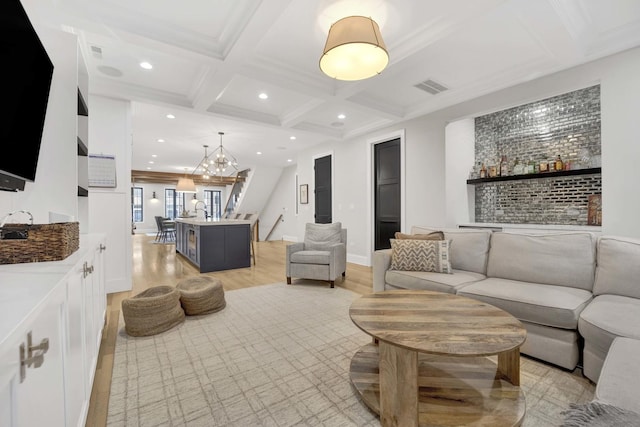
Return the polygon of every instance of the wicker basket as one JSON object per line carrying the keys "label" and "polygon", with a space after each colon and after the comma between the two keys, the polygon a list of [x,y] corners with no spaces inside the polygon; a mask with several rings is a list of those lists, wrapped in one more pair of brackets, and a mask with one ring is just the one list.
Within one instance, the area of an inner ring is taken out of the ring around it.
{"label": "wicker basket", "polygon": [[65,259],[79,248],[79,222],[69,222],[67,223],[39,224],[5,224],[1,231],[3,235],[12,231],[27,231],[27,239],[0,239],[0,264],[10,264],[34,262],[53,261]]}

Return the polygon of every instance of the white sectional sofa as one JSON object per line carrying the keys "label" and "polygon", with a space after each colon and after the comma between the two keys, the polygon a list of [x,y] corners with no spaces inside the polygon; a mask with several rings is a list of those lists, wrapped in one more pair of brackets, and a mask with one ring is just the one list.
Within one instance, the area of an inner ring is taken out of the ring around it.
{"label": "white sectional sofa", "polygon": [[530,235],[494,232],[491,239],[486,279],[465,286],[458,290],[459,295],[478,299],[505,310],[520,320],[527,331],[527,339],[521,348],[521,352],[571,370],[578,364],[580,356],[578,325],[579,315],[591,300],[594,281],[596,241],[595,236],[588,232]]}
{"label": "white sectional sofa", "polygon": [[594,298],[581,314],[578,327],[580,333],[584,340],[584,375],[596,382],[610,346],[614,339],[619,336],[640,339],[640,241],[615,237],[603,236],[598,239],[597,254],[597,266],[593,291]]}
{"label": "white sectional sofa", "polygon": [[449,255],[454,274],[390,270],[392,250],[375,251],[373,258],[373,292],[388,289],[422,289],[453,293],[481,300],[501,308],[518,318],[527,330],[527,339],[521,352],[572,371],[583,356],[585,375],[596,383],[604,359],[611,343],[616,336],[640,338],[640,241],[610,237],[598,237],[588,232],[563,232],[544,234],[509,233],[475,229],[442,229],[435,227],[412,227],[411,234],[424,234],[439,230],[444,231],[445,239],[451,240]]}

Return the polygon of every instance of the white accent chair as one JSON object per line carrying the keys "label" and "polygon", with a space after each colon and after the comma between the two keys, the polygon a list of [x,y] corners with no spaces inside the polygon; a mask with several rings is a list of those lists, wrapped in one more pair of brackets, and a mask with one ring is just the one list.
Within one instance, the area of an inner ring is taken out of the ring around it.
{"label": "white accent chair", "polygon": [[344,279],[346,275],[346,254],[347,230],[343,228],[340,222],[329,224],[322,224],[306,223],[304,242],[293,243],[286,247],[286,268],[287,284],[291,284],[292,277],[328,281],[333,289],[335,281],[341,274]]}

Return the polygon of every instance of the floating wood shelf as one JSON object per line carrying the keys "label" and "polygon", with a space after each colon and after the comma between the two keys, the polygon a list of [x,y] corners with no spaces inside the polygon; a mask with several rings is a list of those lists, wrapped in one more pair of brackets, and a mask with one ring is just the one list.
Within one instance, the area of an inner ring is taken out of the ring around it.
{"label": "floating wood shelf", "polygon": [[532,179],[539,179],[559,177],[583,175],[600,174],[601,172],[601,167],[592,168],[578,169],[562,171],[546,172],[531,174],[513,175],[484,178],[468,179],[466,184],[478,184],[503,181],[525,180]]}

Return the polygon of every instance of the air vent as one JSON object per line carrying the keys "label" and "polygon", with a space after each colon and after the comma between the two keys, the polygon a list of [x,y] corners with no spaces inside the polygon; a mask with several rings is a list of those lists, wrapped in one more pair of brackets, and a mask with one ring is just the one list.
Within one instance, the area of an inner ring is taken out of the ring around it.
{"label": "air vent", "polygon": [[91,46],[91,52],[93,56],[97,58],[102,59],[102,50],[100,47],[96,46]]}
{"label": "air vent", "polygon": [[427,92],[433,95],[435,95],[444,91],[448,90],[448,88],[430,79],[428,79],[413,86]]}

